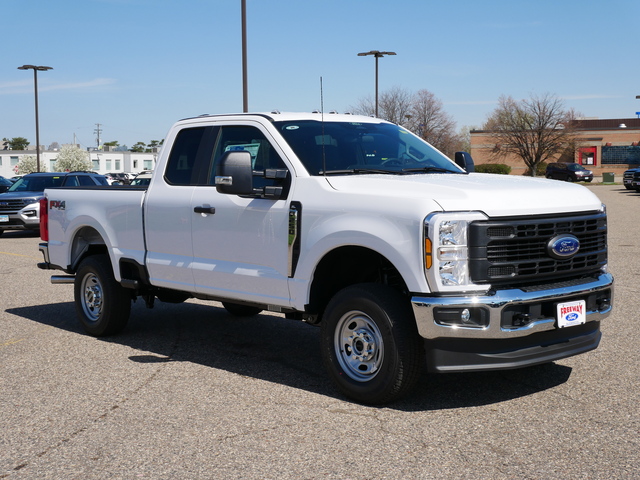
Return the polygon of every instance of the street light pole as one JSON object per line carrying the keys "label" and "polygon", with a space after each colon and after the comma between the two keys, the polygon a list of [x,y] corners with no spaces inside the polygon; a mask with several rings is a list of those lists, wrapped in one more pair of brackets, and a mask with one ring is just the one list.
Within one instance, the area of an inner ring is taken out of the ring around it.
{"label": "street light pole", "polygon": [[356,54],[359,56],[364,56],[373,55],[375,58],[375,116],[378,117],[378,59],[386,55],[396,55],[396,52],[381,52],[376,50],[372,50],[372,51],[360,53]]}
{"label": "street light pole", "polygon": [[34,80],[35,102],[35,111],[36,133],[36,150],[37,168],[37,172],[40,172],[40,153],[39,128],[38,105],[38,97],[37,74],[38,71],[46,71],[52,69],[52,67],[44,66],[26,65],[17,68],[20,70],[27,70],[32,69],[34,73]]}
{"label": "street light pole", "polygon": [[246,0],[241,0],[241,11],[242,33],[242,60],[243,82],[243,113],[248,113],[248,83],[247,60],[247,39],[246,16]]}

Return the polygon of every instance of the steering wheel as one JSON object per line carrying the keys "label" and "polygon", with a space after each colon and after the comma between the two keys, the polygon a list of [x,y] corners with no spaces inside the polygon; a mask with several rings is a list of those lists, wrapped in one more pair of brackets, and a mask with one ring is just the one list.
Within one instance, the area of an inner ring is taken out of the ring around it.
{"label": "steering wheel", "polygon": [[396,158],[391,158],[386,160],[381,163],[381,166],[399,166],[403,165],[404,162],[400,159]]}

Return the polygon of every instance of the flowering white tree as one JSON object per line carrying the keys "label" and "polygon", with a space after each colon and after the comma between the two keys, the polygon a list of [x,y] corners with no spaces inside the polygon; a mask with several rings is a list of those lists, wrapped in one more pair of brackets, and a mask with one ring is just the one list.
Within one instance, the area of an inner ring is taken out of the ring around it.
{"label": "flowering white tree", "polygon": [[60,172],[69,171],[92,171],[92,163],[90,160],[89,154],[85,151],[75,146],[67,145],[61,146],[61,148],[54,166],[55,170]]}
{"label": "flowering white tree", "polygon": [[[35,156],[31,155],[23,155],[17,165],[14,168],[14,172],[18,175],[25,175],[31,173],[37,172],[37,160]],[[40,168],[40,172],[46,172],[46,166],[41,163]]]}

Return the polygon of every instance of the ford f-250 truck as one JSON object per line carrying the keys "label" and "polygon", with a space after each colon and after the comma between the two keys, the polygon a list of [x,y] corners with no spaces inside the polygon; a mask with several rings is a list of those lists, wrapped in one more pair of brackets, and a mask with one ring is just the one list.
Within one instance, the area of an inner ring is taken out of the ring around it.
{"label": "ford f-250 truck", "polygon": [[191,297],[219,301],[233,315],[254,315],[265,309],[320,326],[322,357],[331,379],[346,396],[361,403],[378,404],[394,401],[411,391],[425,366],[431,372],[507,369],[549,362],[595,349],[601,339],[600,323],[612,310],[613,278],[607,270],[607,221],[605,207],[588,188],[548,180],[474,173],[470,156],[460,153],[454,162],[403,127],[374,118],[332,114],[289,114],[285,113],[203,116],[179,121],[169,131],[149,187],[62,188],[47,191],[41,206],[43,269],[60,269],[67,274],[52,276],[52,283],[74,283],[76,312],[86,332],[96,336],[115,334],[126,326],[133,298],[142,297],[151,307],[155,299],[179,303]]}

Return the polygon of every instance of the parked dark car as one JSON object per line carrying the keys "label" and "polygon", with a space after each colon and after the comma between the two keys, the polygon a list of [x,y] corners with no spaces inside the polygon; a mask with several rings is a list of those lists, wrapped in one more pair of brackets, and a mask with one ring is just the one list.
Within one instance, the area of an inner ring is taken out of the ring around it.
{"label": "parked dark car", "polygon": [[640,193],[640,169],[636,170],[638,171],[633,172],[630,187]]}
{"label": "parked dark car", "polygon": [[36,173],[25,175],[17,181],[4,193],[0,193],[0,236],[6,230],[39,230],[39,201],[43,196],[44,189],[65,186],[89,186],[108,185],[106,178],[102,175],[89,172],[55,172],[53,173]]}
{"label": "parked dark car", "polygon": [[13,184],[14,183],[10,180],[4,177],[0,176],[0,193],[6,192]]}
{"label": "parked dark car", "polygon": [[570,182],[591,182],[593,179],[593,172],[584,168],[582,165],[574,163],[551,163],[547,166],[545,174],[546,178],[562,180]]}
{"label": "parked dark car", "polygon": [[632,168],[625,171],[623,175],[623,184],[626,189],[630,190],[635,189],[635,188],[632,183],[634,180],[634,174],[638,172],[640,172],[640,167],[635,167],[637,168]]}

